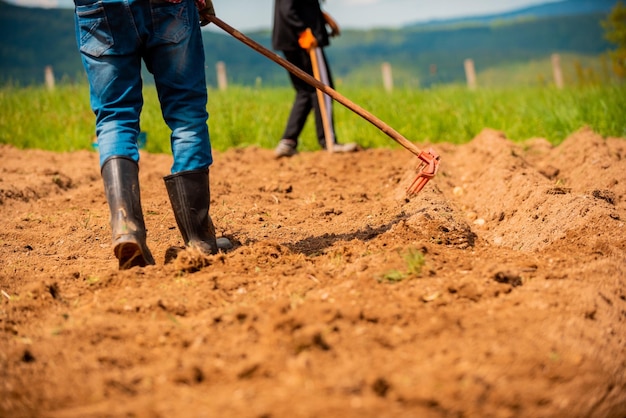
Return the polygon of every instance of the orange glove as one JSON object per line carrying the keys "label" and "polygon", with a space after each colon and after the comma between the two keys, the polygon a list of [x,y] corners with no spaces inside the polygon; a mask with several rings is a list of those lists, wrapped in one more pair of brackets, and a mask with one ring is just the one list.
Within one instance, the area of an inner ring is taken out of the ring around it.
{"label": "orange glove", "polygon": [[298,42],[302,49],[309,50],[313,48],[317,47],[318,44],[316,39],[313,34],[310,28],[307,28],[306,30],[301,33],[300,33]]}
{"label": "orange glove", "polygon": [[325,20],[327,25],[330,27],[331,31],[330,36],[333,37],[340,36],[341,32],[339,26],[335,20],[327,13],[323,11],[323,16]]}

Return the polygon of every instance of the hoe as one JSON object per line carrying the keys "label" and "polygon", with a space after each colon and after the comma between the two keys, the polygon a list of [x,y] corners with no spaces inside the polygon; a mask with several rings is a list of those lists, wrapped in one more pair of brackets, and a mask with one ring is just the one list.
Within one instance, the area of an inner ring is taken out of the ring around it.
{"label": "hoe", "polygon": [[418,157],[417,175],[407,190],[408,195],[414,195],[421,191],[428,181],[436,175],[441,157],[432,149],[421,151],[411,142],[394,129],[372,114],[322,82],[256,42],[215,16],[211,16],[209,20],[217,26],[235,38],[273,61],[304,81],[343,105],[375,126],[409,151]]}

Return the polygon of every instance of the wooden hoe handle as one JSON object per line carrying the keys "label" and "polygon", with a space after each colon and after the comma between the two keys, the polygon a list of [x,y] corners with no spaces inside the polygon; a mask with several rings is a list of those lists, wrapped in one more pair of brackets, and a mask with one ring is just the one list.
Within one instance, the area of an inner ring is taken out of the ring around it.
{"label": "wooden hoe handle", "polygon": [[[281,66],[310,85],[320,90],[332,98],[377,127],[395,141],[418,157],[421,161],[418,167],[419,173],[414,183],[421,179],[426,179],[426,183],[436,173],[439,162],[439,155],[432,150],[425,152],[421,151],[416,145],[411,142],[390,126],[363,108],[342,95],[332,88],[319,81],[307,73],[273,52],[264,47],[231,26],[216,16],[209,16],[208,19],[214,24],[232,36]],[[409,195],[416,193],[423,187],[425,181],[417,191],[412,192],[415,188],[413,184],[408,190]],[[421,173],[425,169],[430,169],[430,173]]]}

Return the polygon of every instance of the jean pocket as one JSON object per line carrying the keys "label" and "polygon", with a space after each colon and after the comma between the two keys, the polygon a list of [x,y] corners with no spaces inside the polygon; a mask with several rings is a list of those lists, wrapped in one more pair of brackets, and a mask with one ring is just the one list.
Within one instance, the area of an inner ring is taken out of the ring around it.
{"label": "jean pocket", "polygon": [[154,36],[167,42],[174,43],[178,43],[183,39],[188,36],[190,29],[187,6],[188,2],[175,3],[163,2],[157,2],[151,1],[152,17],[154,29]]}
{"label": "jean pocket", "polygon": [[79,31],[80,51],[86,54],[96,57],[100,57],[115,44],[101,0],[94,3],[86,5],[76,5],[76,12],[77,26]]}

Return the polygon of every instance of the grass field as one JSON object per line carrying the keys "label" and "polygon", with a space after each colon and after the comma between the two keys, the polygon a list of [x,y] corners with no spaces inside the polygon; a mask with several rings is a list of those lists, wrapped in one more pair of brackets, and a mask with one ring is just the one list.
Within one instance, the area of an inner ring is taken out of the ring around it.
{"label": "grass field", "polygon": [[[527,87],[468,90],[463,86],[447,86],[427,90],[411,89],[397,89],[391,94],[375,88],[346,90],[341,93],[378,117],[413,142],[449,142],[459,144],[470,140],[484,128],[500,129],[510,138],[517,141],[533,137],[543,137],[556,144],[585,125],[604,136],[626,137],[626,85],[569,87],[563,90],[544,87]],[[0,88],[0,143],[11,144],[21,148],[36,148],[55,151],[68,151],[93,148],[94,118],[89,106],[89,94],[87,85],[59,85],[51,92],[42,87],[19,88],[7,86]],[[209,91],[209,123],[213,148],[218,150],[254,145],[264,148],[272,148],[280,138],[290,109],[293,93],[290,88],[260,88],[232,86],[226,91]],[[338,137],[341,142],[355,141],[364,147],[398,147],[396,143],[372,125],[341,105],[336,103],[335,117]],[[169,152],[169,131],[162,119],[154,86],[145,86],[145,103],[141,119],[142,130],[147,134],[147,152]],[[301,139],[301,150],[318,150],[311,117]]]}

